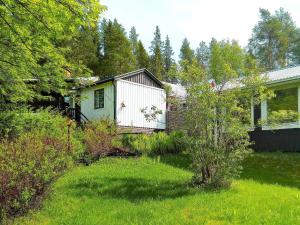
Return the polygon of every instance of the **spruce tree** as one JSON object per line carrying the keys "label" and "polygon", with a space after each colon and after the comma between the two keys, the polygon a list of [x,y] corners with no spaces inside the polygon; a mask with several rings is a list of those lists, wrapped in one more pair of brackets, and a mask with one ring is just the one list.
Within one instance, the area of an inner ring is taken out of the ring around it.
{"label": "spruce tree", "polygon": [[170,71],[171,67],[174,62],[173,58],[172,57],[174,54],[173,50],[171,46],[169,37],[167,34],[166,39],[164,45],[163,53],[164,61],[164,68],[166,73],[168,73]]}
{"label": "spruce tree", "polygon": [[203,69],[207,68],[209,64],[210,50],[209,46],[203,41],[202,40],[196,50],[196,58],[198,63]]}
{"label": "spruce tree", "polygon": [[138,36],[139,36],[136,31],[136,28],[133,26],[130,31],[129,36],[129,38],[131,45],[132,50],[134,55],[136,56],[137,52],[138,40]]}
{"label": "spruce tree", "polygon": [[136,55],[138,68],[149,68],[150,64],[150,61],[149,56],[142,42],[142,41],[139,40],[137,46],[137,48]]}
{"label": "spruce tree", "polygon": [[104,28],[103,39],[103,57],[101,65],[102,70],[101,77],[106,77],[114,75],[121,74],[134,70],[136,65],[135,58],[132,52],[130,42],[126,35],[125,31],[121,24],[118,23],[116,19],[113,21],[109,20]]}
{"label": "spruce tree", "polygon": [[162,80],[163,78],[164,73],[164,69],[163,50],[163,43],[161,40],[161,35],[160,30],[158,26],[157,25],[154,34],[154,38],[152,42],[151,43],[150,49],[151,55],[151,70],[157,78]]}
{"label": "spruce tree", "polygon": [[191,49],[189,41],[188,41],[186,37],[183,41],[180,51],[180,55],[179,56],[180,60],[179,62],[181,66],[184,71],[186,70],[187,64],[191,64],[195,58],[194,53],[195,52]]}

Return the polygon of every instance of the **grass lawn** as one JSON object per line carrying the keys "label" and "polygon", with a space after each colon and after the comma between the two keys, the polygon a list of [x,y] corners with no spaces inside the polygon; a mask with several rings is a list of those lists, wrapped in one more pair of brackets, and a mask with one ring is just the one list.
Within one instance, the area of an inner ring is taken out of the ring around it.
{"label": "grass lawn", "polygon": [[215,192],[207,192],[191,188],[187,185],[192,175],[188,167],[188,159],[183,156],[169,156],[153,159],[144,157],[127,159],[108,158],[88,167],[83,166],[75,168],[62,177],[53,185],[50,195],[40,210],[31,212],[25,217],[16,219],[15,224],[62,224],[79,225],[106,224],[110,225],[117,224],[208,224],[212,225],[235,224],[268,224],[293,225],[300,224],[300,154],[291,154],[270,153],[266,154],[256,154],[245,162],[245,169],[241,178],[233,182],[232,189]]}

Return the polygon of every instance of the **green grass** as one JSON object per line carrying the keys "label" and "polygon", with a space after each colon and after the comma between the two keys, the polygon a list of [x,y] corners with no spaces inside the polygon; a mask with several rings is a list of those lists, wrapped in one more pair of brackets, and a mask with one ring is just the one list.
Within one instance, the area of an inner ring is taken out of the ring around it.
{"label": "green grass", "polygon": [[245,162],[245,170],[240,179],[235,181],[230,189],[216,192],[199,190],[188,187],[192,174],[188,168],[189,160],[184,156],[169,156],[158,159],[144,158],[119,159],[115,158],[104,159],[89,167],[78,167],[67,173],[53,185],[50,195],[40,210],[31,212],[25,217],[16,219],[15,224],[70,224],[74,225],[93,224],[188,224],[215,224],[270,224],[291,225],[300,224],[300,154],[284,154],[274,153],[270,154],[256,154]]}

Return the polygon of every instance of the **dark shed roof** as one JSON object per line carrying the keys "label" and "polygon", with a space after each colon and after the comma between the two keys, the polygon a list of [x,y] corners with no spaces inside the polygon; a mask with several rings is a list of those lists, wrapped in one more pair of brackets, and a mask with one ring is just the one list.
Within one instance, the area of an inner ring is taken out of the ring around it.
{"label": "dark shed roof", "polygon": [[104,79],[93,82],[87,85],[84,85],[78,88],[79,89],[86,88],[84,87],[89,87],[101,84],[108,82],[131,77],[141,73],[144,73],[156,83],[158,87],[163,88],[163,83],[159,80],[149,71],[145,68],[144,68],[142,69],[141,69],[127,73],[114,76],[113,76],[109,78]]}

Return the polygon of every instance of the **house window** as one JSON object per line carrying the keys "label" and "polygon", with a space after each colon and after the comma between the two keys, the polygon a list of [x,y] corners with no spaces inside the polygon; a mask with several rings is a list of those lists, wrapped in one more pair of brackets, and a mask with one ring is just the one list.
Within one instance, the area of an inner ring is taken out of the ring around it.
{"label": "house window", "polygon": [[297,88],[292,88],[280,90],[277,90],[274,92],[276,96],[268,101],[267,104],[267,120],[268,124],[272,124],[272,123],[276,124],[278,123],[282,124],[287,123],[294,123],[298,122],[298,88],[296,87]]}
{"label": "house window", "polygon": [[104,108],[104,89],[98,89],[100,90],[95,90],[94,93],[94,108],[97,109]]}

